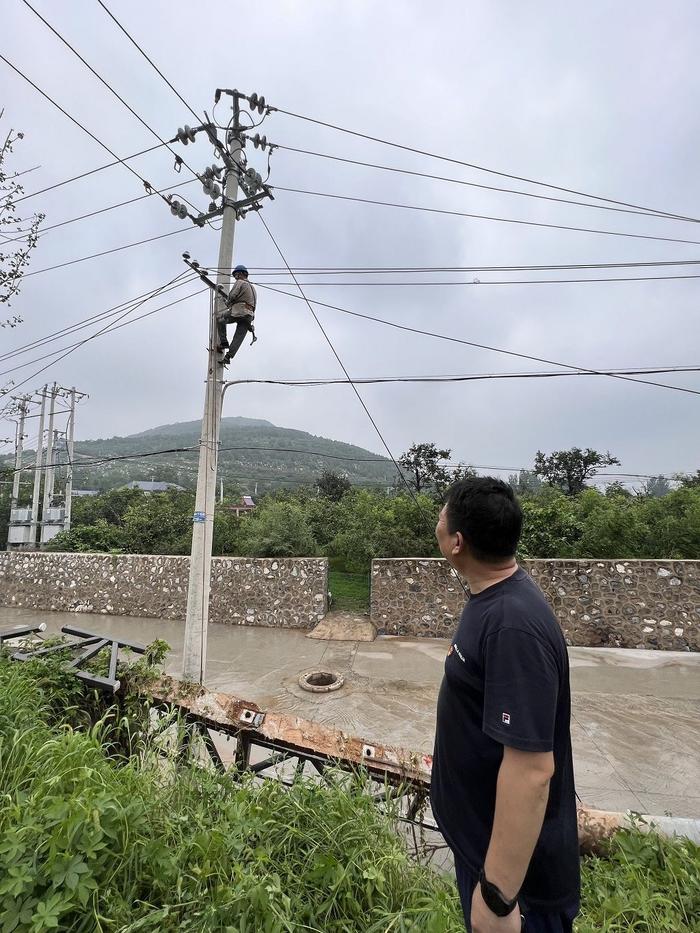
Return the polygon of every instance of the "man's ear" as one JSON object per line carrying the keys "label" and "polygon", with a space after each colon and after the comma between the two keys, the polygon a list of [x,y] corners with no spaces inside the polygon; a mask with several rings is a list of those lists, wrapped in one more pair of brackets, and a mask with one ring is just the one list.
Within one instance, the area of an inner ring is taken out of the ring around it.
{"label": "man's ear", "polygon": [[460,531],[455,533],[456,540],[453,546],[452,550],[452,554],[456,555],[464,552],[465,546],[465,542],[463,536]]}

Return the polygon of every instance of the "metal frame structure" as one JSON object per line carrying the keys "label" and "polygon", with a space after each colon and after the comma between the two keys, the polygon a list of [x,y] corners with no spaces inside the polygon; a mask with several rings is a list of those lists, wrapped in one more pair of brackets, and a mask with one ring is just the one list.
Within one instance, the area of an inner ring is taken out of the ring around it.
{"label": "metal frame structure", "polygon": [[[12,660],[25,661],[65,651],[80,652],[74,659],[66,663],[65,667],[90,686],[115,694],[122,685],[116,675],[120,648],[126,648],[138,654],[144,654],[147,650],[145,645],[114,637],[103,635],[70,625],[63,625],[60,633],[76,637],[77,641],[65,641],[44,647],[28,647],[15,651],[11,655]],[[20,638],[42,633],[46,627],[42,624],[0,629],[0,646],[7,642]],[[108,673],[105,678],[81,667],[85,663],[93,659],[105,649],[109,649],[110,655]]]}

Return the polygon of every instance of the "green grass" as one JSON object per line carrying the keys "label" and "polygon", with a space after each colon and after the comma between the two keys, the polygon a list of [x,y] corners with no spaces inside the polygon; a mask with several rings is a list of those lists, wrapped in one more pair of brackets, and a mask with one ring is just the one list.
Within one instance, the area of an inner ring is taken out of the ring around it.
{"label": "green grass", "polygon": [[369,612],[370,586],[369,574],[359,574],[349,573],[333,570],[329,570],[329,588],[332,595],[332,603],[331,608],[341,610],[365,613]]}

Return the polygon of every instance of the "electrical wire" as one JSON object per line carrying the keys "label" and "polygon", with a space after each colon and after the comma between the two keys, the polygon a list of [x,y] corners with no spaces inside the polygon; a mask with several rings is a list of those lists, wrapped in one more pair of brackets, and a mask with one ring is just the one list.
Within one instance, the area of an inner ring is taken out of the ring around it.
{"label": "electrical wire", "polygon": [[[587,373],[601,375],[608,375],[601,370],[570,364],[496,347],[485,345],[451,336],[423,330],[339,307],[327,303],[309,299],[305,297],[305,301],[319,306],[409,332],[444,340],[476,348],[519,358]],[[611,378],[640,383],[700,396],[700,391],[684,387],[675,386],[630,376],[609,374]],[[294,298],[299,296],[275,287],[258,283],[258,287]]]}
{"label": "electrical wire", "polygon": [[291,117],[394,148],[506,178],[548,188],[566,193],[589,198],[611,204],[652,213],[656,215],[678,220],[683,220],[697,223],[699,219],[675,213],[654,209],[641,205],[591,194],[581,190],[565,187],[510,173],[500,171],[465,161],[397,143],[337,125],[292,112],[275,106],[272,110]]}
{"label": "electrical wire", "polygon": [[[32,380],[38,375],[57,363],[86,343],[96,338],[106,331],[114,328],[114,323],[112,323],[67,349],[61,356],[42,367],[23,380],[12,387],[13,391]],[[130,314],[147,301],[149,298],[142,301],[135,306],[128,309],[117,320],[121,320]],[[156,297],[157,294],[182,277],[186,273],[181,273],[167,283],[151,297]]]}
{"label": "electrical wire", "polygon": [[96,0],[121,31],[165,82],[185,106],[200,123],[202,118],[198,114],[177,90],[163,73],[110,10],[102,0]]}
{"label": "electrical wire", "polygon": [[[117,315],[128,306],[134,310],[144,302],[153,297],[159,296],[191,284],[197,277],[191,276],[174,285],[167,288],[160,288],[119,305],[114,309],[101,313],[69,327],[49,337],[36,341],[30,346],[5,354],[0,360],[7,361],[46,344],[52,343],[56,337],[61,338],[77,332],[92,324],[99,323]],[[68,349],[80,344],[76,343],[61,347],[41,357],[38,357],[15,366],[0,373],[0,375],[4,375],[60,353],[63,349]],[[132,320],[140,320],[140,317]]]}
{"label": "electrical wire", "polygon": [[[437,266],[409,267],[391,266],[383,267],[362,266],[352,267],[327,266],[292,267],[296,275],[322,274],[327,275],[354,274],[410,274],[486,272],[544,271],[588,270],[700,265],[700,259],[682,259],[684,260],[606,262],[598,263],[535,264],[512,265],[451,266],[447,265]],[[259,275],[289,275],[284,267],[267,267],[250,265],[249,270]],[[210,264],[207,268],[218,272],[218,267]]]}
{"label": "electrical wire", "polygon": [[63,186],[67,185],[104,170],[127,162],[133,159],[157,150],[163,147],[159,144],[137,152],[130,155],[95,168],[25,195],[15,200],[15,204],[20,202]]}
{"label": "electrical wire", "polygon": [[[376,433],[394,465],[400,478],[422,514],[432,523],[430,516],[425,515],[412,488],[406,479],[384,436],[357,387],[351,378],[347,369],[333,343],[327,333],[313,307],[291,269],[280,247],[261,213],[257,212],[258,216],[290,274],[295,280],[295,285],[304,301],[344,374],[366,414]],[[461,578],[455,573],[455,577],[464,591],[465,595],[469,595],[467,589]]]}
{"label": "electrical wire", "polygon": [[117,98],[142,125],[183,164],[197,178],[199,177],[197,172],[188,165],[171,147],[126,101],[86,60],[35,8],[31,4],[28,0],[22,0],[25,6],[39,18],[47,27],[82,63],[110,92],[113,96]]}
{"label": "electrical wire", "polygon": [[510,218],[415,205],[411,205],[343,195],[275,185],[271,186],[272,190],[372,205],[444,215],[550,229],[589,233],[593,234],[628,238],[700,245],[700,241],[646,234],[638,234],[622,231],[613,231],[596,228],[590,228]]}
{"label": "electrical wire", "polygon": [[364,161],[275,143],[278,149],[325,159],[394,173],[440,181],[495,192],[512,194],[551,202],[648,217],[660,219],[687,220],[691,222],[698,222],[693,219],[676,216],[671,216],[646,210],[637,210],[605,204],[598,204],[556,197],[515,189],[486,185],[455,178]]}
{"label": "electrical wire", "polygon": [[[467,281],[394,281],[390,282],[382,281],[318,281],[304,281],[305,287],[353,287],[360,286],[383,287],[473,286],[479,287],[486,286],[579,284],[613,282],[670,281],[694,279],[700,278],[700,274],[686,274],[684,275],[655,276],[611,277],[601,277],[558,279],[541,279],[490,281],[477,280]],[[293,286],[294,282],[278,282],[275,284]]]}
{"label": "electrical wire", "polygon": [[[114,151],[110,148],[75,118],[72,116],[51,97],[30,79],[0,52],[0,60],[4,61],[7,65],[65,116],[113,157],[138,179],[142,182],[147,191],[152,191],[156,193],[152,185],[127,163],[126,159],[118,157]],[[160,198],[168,204],[167,200],[161,193]]]}
{"label": "electrical wire", "polygon": [[[42,227],[39,232],[41,237],[52,230],[86,219],[147,199],[152,196],[149,194],[144,194],[97,210],[58,222],[47,227]],[[174,190],[181,187],[192,184],[199,179],[189,179],[189,180],[154,190],[158,194],[168,191]]]}
{"label": "electrical wire", "polygon": [[190,227],[182,227],[179,229],[158,235],[142,240],[126,244],[96,253],[70,260],[45,268],[24,273],[24,278],[51,271],[107,255],[127,249],[153,242],[168,237],[192,230]]}

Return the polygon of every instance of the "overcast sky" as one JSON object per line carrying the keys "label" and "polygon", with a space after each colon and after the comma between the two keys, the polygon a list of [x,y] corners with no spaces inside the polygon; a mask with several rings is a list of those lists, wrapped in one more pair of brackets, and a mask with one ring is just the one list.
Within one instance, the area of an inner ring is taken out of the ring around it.
{"label": "overcast sky", "polygon": [[[108,1],[108,6],[193,107],[211,112],[215,87],[256,91],[277,107],[497,170],[671,212],[700,217],[697,37],[700,33],[700,7],[692,0],[667,3],[451,2],[274,2],[253,4]],[[528,467],[536,452],[579,446],[613,451],[631,473],[671,472],[698,469],[700,397],[609,378],[563,378],[363,387],[361,391],[394,454],[427,439],[453,450],[453,458],[486,466]],[[511,286],[486,285],[503,279],[579,277],[577,273],[478,273],[433,277],[482,283],[455,287],[309,286],[309,296],[344,308],[526,354],[592,368],[699,364],[698,280]],[[698,259],[698,246],[499,223],[279,192],[263,213],[291,266],[477,266]],[[206,264],[217,261],[218,233],[176,220],[159,198],[151,198],[45,233],[32,257],[30,271],[181,228],[178,236],[26,278],[12,309],[25,320],[20,329],[0,331],[4,348],[12,349],[155,288],[181,273],[183,249]],[[90,342],[26,384],[33,389],[48,379],[90,393],[77,422],[78,439],[108,437],[202,416],[209,302],[204,294]],[[340,163],[279,150],[272,156],[272,184],[465,212],[700,241],[696,224],[560,204]],[[3,3],[2,53],[121,157],[157,142],[20,0]],[[352,377],[540,371],[548,366],[404,332],[319,307],[318,315]],[[194,118],[94,0],[32,1],[36,7],[164,139]],[[107,154],[0,61],[0,105],[5,107],[4,123],[26,133],[14,154],[13,168],[41,167],[23,179],[28,193],[111,161]],[[243,345],[229,378],[305,378],[343,375],[304,302],[259,290],[256,346]],[[256,417],[385,452],[349,386],[319,389],[249,386],[228,391],[224,414]],[[574,197],[408,153],[273,112],[260,131],[276,143],[476,182]],[[24,202],[52,224],[143,194],[143,186],[124,166],[118,166]],[[280,259],[257,217],[251,215],[235,229],[235,260],[254,267],[280,266]],[[171,154],[163,148],[130,163],[157,188],[178,182]],[[196,145],[176,148],[190,165],[201,170],[212,161],[212,150],[199,136]],[[650,377],[700,390],[700,373]],[[202,210],[209,202],[196,182],[182,190]],[[74,341],[66,338],[11,362],[14,366]],[[641,275],[694,274],[692,267],[642,270]],[[144,306],[136,315],[194,290],[194,286]],[[250,148],[249,159],[265,175],[267,158]],[[44,364],[35,363],[11,374],[22,380]],[[228,120],[230,104],[223,97],[215,118]],[[594,271],[591,276],[638,274]]]}

